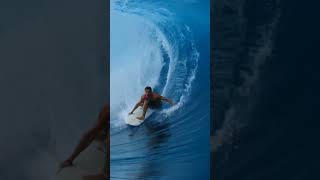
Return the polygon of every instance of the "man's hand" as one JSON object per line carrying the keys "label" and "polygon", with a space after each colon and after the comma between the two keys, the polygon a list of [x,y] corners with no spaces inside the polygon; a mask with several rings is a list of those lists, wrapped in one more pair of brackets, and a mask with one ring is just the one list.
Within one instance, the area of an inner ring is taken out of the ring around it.
{"label": "man's hand", "polygon": [[144,118],[146,117],[142,115],[142,116],[137,117],[137,119],[142,120],[146,119]]}
{"label": "man's hand", "polygon": [[68,159],[66,160],[60,164],[59,169],[57,172],[57,174],[63,169],[67,167],[73,166],[73,164],[72,160]]}
{"label": "man's hand", "polygon": [[65,168],[71,166],[73,166],[73,162],[72,161],[68,159],[69,160],[66,160],[60,164],[60,168]]}
{"label": "man's hand", "polygon": [[132,111],[127,114],[130,115],[134,113]]}
{"label": "man's hand", "polygon": [[174,106],[175,104],[172,100],[167,98],[163,96],[161,96],[161,100],[165,101],[171,105]]}

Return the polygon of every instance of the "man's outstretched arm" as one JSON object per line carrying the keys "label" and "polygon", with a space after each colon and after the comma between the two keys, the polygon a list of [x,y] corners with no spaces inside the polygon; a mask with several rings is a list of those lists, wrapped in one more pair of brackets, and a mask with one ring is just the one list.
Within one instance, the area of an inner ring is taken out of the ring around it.
{"label": "man's outstretched arm", "polygon": [[78,144],[71,155],[70,156],[67,160],[62,163],[60,167],[63,168],[69,166],[73,164],[73,162],[78,155],[90,145],[97,135],[98,135],[99,131],[98,129],[101,129],[98,127],[94,127],[85,133],[81,138]]}
{"label": "man's outstretched arm", "polygon": [[169,104],[174,105],[174,102],[170,99],[167,98],[163,96],[161,96],[161,100],[162,100],[169,103]]}
{"label": "man's outstretched arm", "polygon": [[63,162],[60,166],[61,169],[70,166],[72,166],[73,162],[77,156],[91,144],[94,139],[96,139],[100,132],[104,130],[103,128],[104,128],[107,122],[107,118],[109,118],[109,110],[107,106],[104,106],[102,110],[99,114],[98,120],[95,126],[89,130],[83,135],[75,149],[68,159]]}
{"label": "man's outstretched arm", "polygon": [[136,104],[133,109],[129,114],[131,114],[143,103],[143,99],[141,98]]}

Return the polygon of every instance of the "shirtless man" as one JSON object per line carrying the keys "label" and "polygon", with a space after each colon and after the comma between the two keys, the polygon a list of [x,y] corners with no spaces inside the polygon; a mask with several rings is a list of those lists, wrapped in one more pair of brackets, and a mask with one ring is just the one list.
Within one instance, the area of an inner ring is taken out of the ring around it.
{"label": "shirtless man", "polygon": [[141,96],[141,98],[134,107],[132,111],[128,114],[132,114],[139,106],[142,106],[143,108],[143,112],[142,116],[138,117],[136,118],[143,121],[145,119],[145,115],[147,111],[148,108],[154,109],[159,108],[162,106],[162,101],[164,101],[172,105],[174,105],[173,101],[154,92],[152,92],[152,88],[148,86],[146,87],[145,88],[145,94]]}
{"label": "shirtless man", "polygon": [[[110,116],[109,107],[108,105],[104,105],[101,112],[99,114],[98,119],[95,125],[85,133],[83,135],[78,144],[71,155],[65,161],[60,164],[60,169],[58,172],[62,170],[62,169],[73,165],[73,162],[80,153],[84,150],[95,140],[105,141],[107,153],[106,152],[107,158],[106,162],[109,162],[109,139],[109,120]],[[103,178],[103,174],[99,174],[101,175],[91,176],[90,179],[99,179],[99,180]],[[106,171],[108,172],[105,172],[107,177],[109,177],[109,169],[107,166]],[[106,164],[109,165],[109,163]]]}

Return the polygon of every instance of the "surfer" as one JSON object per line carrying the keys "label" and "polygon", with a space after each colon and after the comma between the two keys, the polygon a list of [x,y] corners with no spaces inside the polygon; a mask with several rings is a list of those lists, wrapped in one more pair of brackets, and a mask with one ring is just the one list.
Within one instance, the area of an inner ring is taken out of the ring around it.
{"label": "surfer", "polygon": [[145,91],[144,95],[142,95],[140,99],[129,114],[133,114],[134,111],[140,106],[144,107],[143,108],[143,114],[140,116],[136,118],[143,121],[145,119],[145,115],[146,113],[148,108],[155,109],[161,108],[162,106],[162,101],[164,101],[172,105],[174,105],[173,101],[152,91],[152,88],[148,86],[146,86],[144,91]]}
{"label": "surfer", "polygon": [[[108,157],[109,147],[108,149],[109,139],[109,124],[108,122],[110,117],[109,106],[105,105],[102,109],[99,114],[98,119],[95,125],[85,133],[83,135],[78,144],[71,155],[65,161],[60,164],[60,169],[58,172],[62,170],[62,169],[73,165],[73,162],[79,154],[83,151],[95,140],[99,140],[106,143],[107,147],[106,150],[108,151],[107,154],[107,162],[109,161]],[[105,168],[108,169],[103,173],[107,173],[106,177],[107,175],[109,178],[109,168]],[[102,173],[101,175],[98,175],[98,177],[103,177]]]}

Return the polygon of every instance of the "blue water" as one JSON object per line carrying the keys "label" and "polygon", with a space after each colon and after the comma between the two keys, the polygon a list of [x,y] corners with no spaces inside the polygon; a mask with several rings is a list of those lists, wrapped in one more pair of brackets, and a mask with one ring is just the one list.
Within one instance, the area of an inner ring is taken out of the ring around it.
{"label": "blue water", "polygon": [[[210,69],[210,27],[210,9],[210,2],[206,0],[201,2],[189,1],[111,1],[110,34],[111,40],[110,44],[111,68],[110,76],[111,130],[111,159],[110,163],[111,179],[210,179],[210,147],[209,143],[210,125],[210,85],[209,81]],[[173,100],[177,104],[172,107],[165,105],[163,109],[153,113],[140,127],[129,127],[124,123],[128,113],[139,99],[146,85],[153,87],[156,92]]]}

